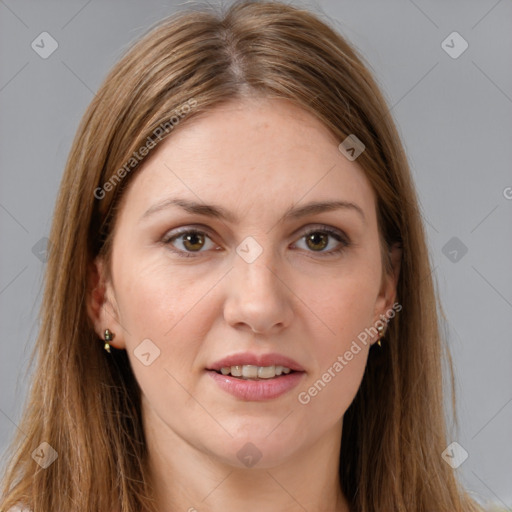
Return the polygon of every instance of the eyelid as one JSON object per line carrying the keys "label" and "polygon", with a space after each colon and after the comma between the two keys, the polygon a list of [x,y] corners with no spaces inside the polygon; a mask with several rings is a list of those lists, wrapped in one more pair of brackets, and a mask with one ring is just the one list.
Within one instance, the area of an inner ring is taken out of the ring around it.
{"label": "eyelid", "polygon": [[311,233],[318,232],[326,232],[333,236],[335,235],[341,238],[343,242],[348,244],[351,243],[350,239],[344,230],[325,224],[313,224],[311,228],[309,228],[305,231],[302,231],[302,227],[297,233],[302,233],[301,237],[305,236]]}
{"label": "eyelid", "polygon": [[194,232],[207,235],[211,238],[213,234],[212,230],[208,226],[200,224],[192,224],[169,230],[163,235],[162,240],[164,242],[169,242],[171,239],[176,238],[183,234],[187,233]]}

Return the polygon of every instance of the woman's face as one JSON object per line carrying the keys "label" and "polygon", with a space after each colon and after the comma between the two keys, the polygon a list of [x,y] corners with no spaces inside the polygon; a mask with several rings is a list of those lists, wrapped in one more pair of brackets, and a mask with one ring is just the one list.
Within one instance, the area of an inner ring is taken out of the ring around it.
{"label": "woman's face", "polygon": [[[112,253],[112,280],[106,283],[106,301],[96,322],[99,333],[107,327],[116,334],[112,346],[126,349],[143,395],[143,411],[146,429],[162,432],[170,443],[179,438],[196,449],[234,466],[250,465],[248,455],[258,459],[258,467],[271,467],[313,446],[321,439],[341,437],[342,418],[360,386],[370,346],[378,337],[360,336],[393,304],[395,283],[382,272],[374,193],[356,161],[350,161],[338,150],[339,143],[315,117],[283,100],[238,100],[220,107],[178,129],[158,147],[130,183],[118,215]],[[301,370],[275,376],[274,365]],[[330,202],[341,204],[330,208],[311,205]],[[228,367],[235,374],[223,376],[220,367]],[[259,381],[250,378],[259,372]]]}

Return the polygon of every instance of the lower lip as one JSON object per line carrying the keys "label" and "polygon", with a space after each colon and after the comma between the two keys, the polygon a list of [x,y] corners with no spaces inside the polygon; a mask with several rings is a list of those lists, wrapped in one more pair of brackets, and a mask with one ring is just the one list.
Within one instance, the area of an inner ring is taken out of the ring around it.
{"label": "lower lip", "polygon": [[220,374],[212,370],[206,372],[211,376],[221,389],[242,400],[251,401],[261,401],[273,399],[283,395],[298,385],[300,381],[304,376],[306,372],[294,372],[289,374],[266,380],[245,380]]}

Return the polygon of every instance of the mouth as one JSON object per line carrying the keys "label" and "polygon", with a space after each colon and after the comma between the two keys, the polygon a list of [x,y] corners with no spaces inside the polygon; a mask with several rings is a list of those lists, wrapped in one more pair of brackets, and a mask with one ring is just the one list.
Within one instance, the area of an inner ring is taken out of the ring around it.
{"label": "mouth", "polygon": [[243,401],[263,401],[276,399],[286,394],[299,385],[306,375],[305,369],[295,360],[284,355],[275,353],[259,354],[252,352],[247,352],[230,355],[206,367],[206,372],[221,390]]}

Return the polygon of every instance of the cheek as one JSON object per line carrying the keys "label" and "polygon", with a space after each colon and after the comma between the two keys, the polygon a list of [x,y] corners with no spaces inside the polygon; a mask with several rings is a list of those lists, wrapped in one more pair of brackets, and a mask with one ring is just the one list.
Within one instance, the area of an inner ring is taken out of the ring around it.
{"label": "cheek", "polygon": [[368,347],[358,343],[359,347],[353,344],[352,348],[333,355],[319,373],[314,375],[302,386],[297,395],[297,402],[307,410],[307,414],[314,422],[321,418],[323,424],[333,424],[341,418],[351,404],[357,393],[365,370],[368,353]]}
{"label": "cheek", "polygon": [[134,333],[147,336],[151,334],[160,339],[169,337],[187,315],[191,313],[200,300],[206,295],[211,285],[209,279],[190,272],[184,272],[177,268],[173,268],[165,258],[160,256],[152,258],[135,257],[130,261],[120,261],[117,268],[118,282],[116,286],[116,296],[123,325],[129,333],[129,338]]}
{"label": "cheek", "polygon": [[[191,379],[192,372],[198,365],[198,357],[214,321],[219,314],[219,305],[213,305],[209,299],[213,288],[222,276],[222,272],[207,272],[199,273],[190,268],[178,268],[169,264],[166,258],[161,256],[129,261],[119,261],[116,289],[116,296],[128,354],[137,378],[144,388],[144,380],[148,380],[148,385],[169,389],[169,378],[173,376],[184,384]],[[137,358],[144,346],[157,355],[149,373]]]}
{"label": "cheek", "polygon": [[378,269],[379,262],[367,264],[361,264],[358,269],[352,268],[346,272],[342,272],[338,275],[331,276],[326,287],[317,290],[313,296],[310,292],[307,302],[326,327],[323,332],[331,335],[324,336],[324,343],[319,345],[319,355],[330,355],[334,352],[344,351],[357,336],[373,324],[376,301],[379,292],[380,276]]}
{"label": "cheek", "polygon": [[314,422],[319,421],[327,428],[337,422],[344,414],[357,394],[366,366],[370,344],[361,342],[358,336],[368,325],[367,320],[371,309],[368,304],[359,303],[356,308],[353,301],[347,301],[343,309],[343,302],[339,302],[339,309],[333,311],[328,321],[337,334],[315,340],[314,356],[316,362],[315,367],[297,394],[297,401],[300,407],[305,407],[304,413]]}
{"label": "cheek", "polygon": [[135,377],[146,397],[150,397],[149,403],[160,412],[168,409],[170,404],[178,404],[182,408],[191,408],[195,406],[193,399],[184,389],[193,391],[192,371],[208,329],[207,313],[201,300],[212,286],[209,280],[199,280],[175,271],[171,273],[168,265],[157,262],[150,262],[131,267],[125,262],[118,267],[118,283],[116,287],[116,296],[125,338],[126,348]]}
{"label": "cheek", "polygon": [[313,373],[301,389],[297,398],[300,405],[308,408],[313,418],[319,415],[328,423],[333,423],[341,417],[352,402],[358,390],[365,370],[370,344],[370,337],[364,330],[372,326],[376,298],[378,293],[380,274],[378,270],[380,262],[369,261],[356,271],[331,279],[326,293],[318,293],[310,297],[311,308],[328,328],[322,330],[323,334],[315,339],[314,351],[316,363]]}

